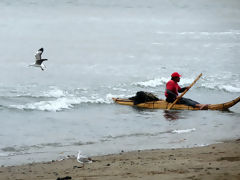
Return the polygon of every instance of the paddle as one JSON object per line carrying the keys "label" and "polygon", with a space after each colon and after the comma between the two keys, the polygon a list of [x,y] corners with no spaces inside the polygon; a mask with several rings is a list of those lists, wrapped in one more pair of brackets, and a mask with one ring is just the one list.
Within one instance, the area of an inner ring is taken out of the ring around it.
{"label": "paddle", "polygon": [[185,93],[186,95],[186,93],[199,79],[202,75],[202,72],[193,82],[189,87],[190,88],[188,88],[178,97],[177,98],[168,108],[169,111],[175,104],[176,104],[178,100],[184,96]]}

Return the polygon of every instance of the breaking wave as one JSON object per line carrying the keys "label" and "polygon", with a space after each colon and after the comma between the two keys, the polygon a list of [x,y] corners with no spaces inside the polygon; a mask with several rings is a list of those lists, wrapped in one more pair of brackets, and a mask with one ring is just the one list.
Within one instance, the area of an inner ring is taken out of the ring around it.
{"label": "breaking wave", "polygon": [[163,85],[170,79],[168,78],[156,78],[152,80],[143,81],[134,83],[132,84],[135,85],[145,87],[155,87]]}
{"label": "breaking wave", "polygon": [[[156,87],[165,85],[169,80],[169,78],[161,77],[163,78],[157,78],[150,80],[144,81],[133,83],[133,85],[145,87]],[[186,85],[190,84],[195,80],[191,78],[187,79],[189,78],[185,78],[180,80],[182,81],[178,83],[180,84],[178,85]]]}
{"label": "breaking wave", "polygon": [[49,111],[53,111],[55,112],[74,108],[75,105],[84,104],[82,103],[99,104],[108,104],[113,103],[112,98],[112,97],[116,97],[115,96],[111,94],[107,94],[105,98],[101,98],[93,97],[90,98],[86,97],[76,97],[72,96],[68,97],[62,97],[58,98],[55,100],[49,100],[31,103],[29,103],[21,105],[10,105],[9,108],[13,108],[21,110],[32,110]]}
{"label": "breaking wave", "polygon": [[57,98],[66,96],[68,93],[67,92],[60,89],[54,88],[48,91],[44,91],[42,94],[42,96],[49,97],[53,97]]}
{"label": "breaking wave", "polygon": [[240,86],[234,85],[230,85],[218,84],[214,83],[212,84],[208,83],[204,83],[203,82],[202,87],[213,90],[220,90],[228,92],[237,93],[239,93],[240,91]]}
{"label": "breaking wave", "polygon": [[[133,95],[140,89],[139,87],[146,89],[149,88],[154,88],[150,91],[160,90],[159,89],[165,90],[165,84],[169,81],[169,77],[161,77],[143,81],[133,82],[129,84],[122,84],[114,86],[101,87],[97,89],[93,89],[79,88],[68,90],[70,89],[63,89],[53,86],[44,89],[38,90],[39,87],[35,86],[30,88],[26,86],[17,87],[13,91],[11,87],[2,89],[0,99],[3,101],[0,105],[0,110],[4,109],[17,110],[27,110],[50,111],[55,112],[62,111],[75,108],[80,105],[85,104],[109,104],[113,103],[112,97],[126,98]],[[196,85],[195,84],[196,89],[204,89],[216,91],[224,91],[230,93],[240,93],[240,85],[238,82],[240,75],[236,74],[228,73],[222,77],[217,74],[212,76],[207,76],[200,79]],[[183,77],[179,83],[182,87],[190,85],[194,80],[194,78],[187,78]]]}
{"label": "breaking wave", "polygon": [[[230,82],[226,80],[220,80],[216,81],[215,79],[217,78],[206,78],[204,79],[199,80],[199,82],[194,86],[199,87],[212,90],[217,90],[235,93],[239,93],[240,91],[240,86],[238,83]],[[164,86],[164,89],[166,84],[169,80],[169,78],[165,78],[163,77],[161,78],[155,78],[151,80],[142,81],[138,82],[132,83],[132,85],[138,86],[146,88],[153,88],[161,86]],[[191,84],[194,80],[193,78],[183,78],[179,83],[180,86],[186,86]],[[228,83],[228,84],[226,83],[227,81]]]}

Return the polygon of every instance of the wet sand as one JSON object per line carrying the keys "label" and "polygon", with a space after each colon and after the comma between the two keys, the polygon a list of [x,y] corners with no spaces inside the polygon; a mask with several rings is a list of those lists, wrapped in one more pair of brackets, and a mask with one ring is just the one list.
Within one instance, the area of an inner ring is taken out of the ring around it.
{"label": "wet sand", "polygon": [[3,180],[7,179],[26,180],[46,179],[50,180],[63,179],[86,180],[90,179],[111,180],[115,180],[124,179],[133,180],[137,179],[152,180],[166,179],[167,180],[184,179],[196,180],[200,179],[209,180],[240,180],[240,139],[232,141],[226,142],[203,147],[178,149],[158,150],[149,150],[143,151],[125,152],[118,154],[92,157],[93,163],[83,165],[76,161],[76,157],[74,157],[60,161],[56,161],[39,163],[34,163],[20,166],[2,167],[0,169],[0,179]]}

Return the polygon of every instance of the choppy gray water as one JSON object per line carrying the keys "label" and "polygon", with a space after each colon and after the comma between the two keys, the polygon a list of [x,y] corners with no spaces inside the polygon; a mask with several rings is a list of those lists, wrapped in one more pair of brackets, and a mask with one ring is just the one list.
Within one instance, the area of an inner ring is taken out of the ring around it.
{"label": "choppy gray water", "polygon": [[[212,111],[175,111],[167,112],[163,110],[144,110],[113,104],[111,97],[130,97],[140,90],[152,92],[164,99],[165,84],[169,79],[172,72],[177,71],[183,75],[180,85],[188,85],[202,72],[203,76],[185,96],[203,103],[215,104],[229,101],[239,96],[240,92],[240,2],[236,0],[193,1],[189,0],[176,1],[166,0],[151,1],[135,0],[90,0],[86,1],[80,0],[63,1],[51,0],[40,1],[34,0],[22,0],[14,1],[0,0],[0,121],[1,125],[0,138],[0,165],[9,165],[56,159],[60,159],[69,155],[76,155],[79,149],[89,155],[95,155],[142,149],[163,148],[172,148],[200,146],[240,137],[240,104],[235,105],[230,112]],[[28,67],[34,60],[34,53],[41,47],[45,47],[43,57],[50,59],[45,63],[47,70],[43,72],[39,69]]]}

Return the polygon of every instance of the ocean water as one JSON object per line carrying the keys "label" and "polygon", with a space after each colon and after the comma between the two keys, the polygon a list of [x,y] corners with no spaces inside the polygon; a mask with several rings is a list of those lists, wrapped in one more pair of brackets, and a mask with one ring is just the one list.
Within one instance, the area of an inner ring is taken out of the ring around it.
{"label": "ocean water", "polygon": [[[240,138],[240,104],[235,105],[228,111],[183,111],[147,110],[114,104],[111,97],[131,97],[138,91],[146,91],[154,93],[160,98],[164,98],[165,83],[170,79],[171,73],[176,71],[182,74],[181,86],[189,85],[199,74],[203,73],[202,77],[185,96],[201,103],[215,104],[229,101],[240,96],[240,2],[236,0],[199,0],[195,1],[187,0],[178,1],[168,0],[87,0],[41,0],[0,0],[0,121],[1,125],[0,138],[0,165],[14,165],[42,161],[59,160],[69,155],[77,155],[78,149],[90,156],[134,150],[160,148],[175,148],[201,146],[231,139]],[[40,47],[44,47],[43,58],[48,58],[46,71],[27,66],[34,62],[34,54]]]}

